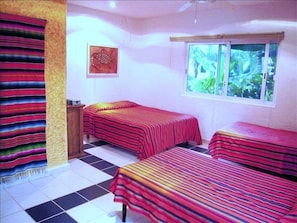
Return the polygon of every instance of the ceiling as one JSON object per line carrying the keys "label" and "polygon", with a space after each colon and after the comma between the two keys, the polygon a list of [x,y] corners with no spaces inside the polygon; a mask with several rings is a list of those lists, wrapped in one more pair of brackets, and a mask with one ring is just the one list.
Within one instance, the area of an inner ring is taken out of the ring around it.
{"label": "ceiling", "polygon": [[231,10],[248,5],[260,4],[266,2],[279,1],[277,0],[170,0],[172,1],[166,0],[113,0],[115,3],[115,8],[110,7],[110,1],[106,0],[67,0],[67,4],[85,7],[106,12],[128,17],[141,19],[148,18],[170,15],[184,12],[195,11],[197,4],[197,10],[206,10],[216,8]]}

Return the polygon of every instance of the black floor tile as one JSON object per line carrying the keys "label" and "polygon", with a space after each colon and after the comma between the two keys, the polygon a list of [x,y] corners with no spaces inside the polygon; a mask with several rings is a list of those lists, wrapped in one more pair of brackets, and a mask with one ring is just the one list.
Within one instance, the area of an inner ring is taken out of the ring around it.
{"label": "black floor tile", "polygon": [[77,206],[86,202],[87,202],[87,200],[79,195],[80,194],[75,193],[71,193],[71,194],[66,195],[62,197],[55,199],[54,202],[55,202],[61,207],[65,210],[67,210]]}
{"label": "black floor tile", "polygon": [[109,179],[111,180],[108,180],[98,184],[100,186],[109,191],[110,191],[110,185],[113,179]]}
{"label": "black floor tile", "polygon": [[101,141],[97,141],[90,143],[96,146],[99,146],[109,144],[107,142],[100,140]]}
{"label": "black floor tile", "polygon": [[117,166],[112,166],[110,167],[105,169],[102,171],[112,176],[114,176],[116,172],[119,167]]}
{"label": "black floor tile", "polygon": [[51,201],[48,202],[44,203],[28,209],[25,211],[37,222],[38,222],[45,219],[62,212],[64,211]]}
{"label": "black floor tile", "polygon": [[89,200],[92,200],[103,195],[107,194],[108,192],[102,188],[97,186],[98,185],[95,185],[91,186],[87,188],[83,189],[79,191],[77,191],[78,193],[84,197]]}
{"label": "black floor tile", "polygon": [[185,142],[183,143],[177,144],[176,146],[187,148],[190,148],[194,146],[190,144],[191,143]]}
{"label": "black floor tile", "polygon": [[90,144],[84,144],[83,147],[84,150],[87,149],[94,147],[94,145]]}
{"label": "black floor tile", "polygon": [[44,221],[41,222],[43,223],[77,223],[77,221],[76,221],[72,218],[66,213],[61,213],[63,214],[60,214],[51,218],[48,219]]}
{"label": "black floor tile", "polygon": [[104,160],[102,160],[102,161],[90,164],[93,166],[100,170],[101,170],[114,166],[113,164],[108,162]]}
{"label": "black floor tile", "polygon": [[190,150],[193,150],[197,152],[206,153],[208,153],[208,149],[207,148],[195,147]]}
{"label": "black floor tile", "polygon": [[86,157],[91,156],[93,155],[89,153],[85,151],[84,150],[84,155],[79,157],[79,159],[85,158]]}
{"label": "black floor tile", "polygon": [[90,164],[101,161],[103,160],[95,156],[91,155],[88,156],[86,156],[79,159],[89,164]]}

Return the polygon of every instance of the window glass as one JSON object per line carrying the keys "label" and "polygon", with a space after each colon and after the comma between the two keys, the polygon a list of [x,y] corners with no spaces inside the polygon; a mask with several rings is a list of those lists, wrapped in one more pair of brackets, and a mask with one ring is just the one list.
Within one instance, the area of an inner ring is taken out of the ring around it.
{"label": "window glass", "polygon": [[270,44],[269,56],[268,60],[267,69],[266,86],[265,91],[265,101],[272,102],[273,100],[274,91],[275,79],[275,72],[276,68],[277,54],[278,44]]}
{"label": "window glass", "polygon": [[226,48],[224,45],[210,44],[203,44],[199,45],[197,44],[190,44],[188,51],[188,59],[187,91],[192,92],[211,94],[222,94],[223,82],[224,74],[223,76],[224,68],[224,64]]}
{"label": "window glass", "polygon": [[247,43],[231,44],[227,43],[188,43],[188,50],[186,92],[208,95],[214,95],[223,96],[227,98],[236,98],[244,100],[251,100],[262,102],[273,102],[275,83],[275,74],[278,44],[262,43],[257,44],[253,43],[251,44]]}
{"label": "window glass", "polygon": [[227,96],[241,97],[245,98],[260,99],[262,86],[263,74],[263,64],[265,53],[265,44],[240,44],[236,45],[231,45],[230,55],[229,72],[228,83]]}

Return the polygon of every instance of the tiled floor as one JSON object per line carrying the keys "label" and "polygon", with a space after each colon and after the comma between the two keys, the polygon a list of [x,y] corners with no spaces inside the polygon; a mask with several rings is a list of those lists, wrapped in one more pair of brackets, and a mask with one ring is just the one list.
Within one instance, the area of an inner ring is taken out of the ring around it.
{"label": "tiled floor", "polygon": [[[20,184],[1,186],[1,223],[14,223],[18,222],[27,223],[37,222],[42,223],[70,223],[74,222],[85,223],[110,223],[121,222],[121,213],[122,205],[118,203],[113,203],[113,195],[109,190],[109,185],[116,170],[119,167],[138,161],[137,157],[133,154],[119,148],[117,148],[95,141],[90,141],[84,145],[85,147],[85,156],[78,159],[74,159],[70,160],[68,165],[52,170],[40,178],[29,180]],[[138,214],[128,210],[126,223],[149,223],[150,221],[144,217]]]}

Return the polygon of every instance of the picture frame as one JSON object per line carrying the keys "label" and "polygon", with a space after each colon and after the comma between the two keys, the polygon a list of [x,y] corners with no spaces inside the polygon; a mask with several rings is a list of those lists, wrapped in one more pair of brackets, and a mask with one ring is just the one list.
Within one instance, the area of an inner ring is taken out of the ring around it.
{"label": "picture frame", "polygon": [[118,57],[119,51],[117,47],[106,46],[102,46],[94,44],[88,44],[87,49],[88,47],[87,58],[87,77],[117,77],[118,75]]}

